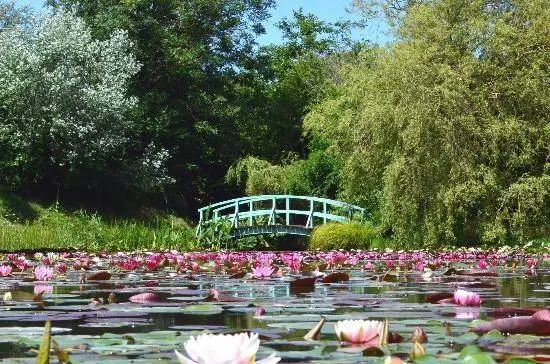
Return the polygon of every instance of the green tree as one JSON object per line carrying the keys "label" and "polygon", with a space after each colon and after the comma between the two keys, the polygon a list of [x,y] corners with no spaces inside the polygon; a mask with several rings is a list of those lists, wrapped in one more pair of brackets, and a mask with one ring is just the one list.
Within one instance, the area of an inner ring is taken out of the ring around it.
{"label": "green tree", "polygon": [[196,206],[221,197],[226,193],[223,179],[228,167],[242,154],[242,146],[236,119],[240,107],[248,102],[237,89],[245,89],[250,86],[256,64],[255,53],[255,36],[264,32],[261,24],[268,16],[268,10],[273,4],[273,0],[171,0],[155,1],[135,0],[114,2],[105,0],[49,0],[54,7],[74,9],[92,28],[95,36],[101,39],[119,28],[125,30],[133,42],[136,56],[142,67],[132,80],[132,93],[139,98],[137,135],[143,146],[151,143],[166,148],[169,154],[168,173],[177,180],[167,197],[171,207],[192,212]]}
{"label": "green tree", "polygon": [[549,8],[546,0],[498,1],[437,0],[416,2],[406,7],[395,31],[397,42],[355,65],[349,65],[342,70],[343,82],[333,96],[315,107],[306,119],[307,129],[331,142],[330,149],[342,163],[342,196],[379,211],[387,230],[403,241],[438,243],[470,243],[528,239],[550,234],[550,148],[550,92],[548,87],[550,54],[547,50],[550,45]]}
{"label": "green tree", "polygon": [[308,140],[304,136],[302,123],[304,116],[310,111],[310,106],[320,101],[332,88],[334,72],[345,59],[353,57],[365,44],[351,40],[351,30],[362,25],[354,22],[344,21],[332,23],[323,21],[311,14],[306,14],[300,9],[294,12],[293,17],[281,20],[278,25],[283,35],[284,44],[263,46],[259,49],[258,62],[258,70],[256,74],[254,87],[243,90],[250,102],[243,103],[237,116],[241,134],[246,143],[249,154],[280,164],[291,153],[296,153],[300,156],[306,156],[308,149]]}
{"label": "green tree", "polygon": [[[152,151],[145,155],[131,156],[128,151],[129,139],[134,125],[129,115],[136,105],[136,98],[127,96],[127,89],[130,78],[138,71],[139,65],[129,51],[131,44],[124,31],[117,31],[105,40],[94,40],[89,30],[83,21],[70,12],[59,11],[55,14],[48,15],[33,25],[11,26],[0,32],[0,82],[3,86],[0,90],[0,169],[3,183],[28,190],[35,188],[46,190],[52,186],[58,189],[89,189],[98,184],[105,184],[105,179],[122,183],[122,174],[141,173],[146,170],[151,178],[147,183],[153,184],[166,177],[162,169],[162,156]],[[130,167],[131,163],[137,164],[133,172]]]}

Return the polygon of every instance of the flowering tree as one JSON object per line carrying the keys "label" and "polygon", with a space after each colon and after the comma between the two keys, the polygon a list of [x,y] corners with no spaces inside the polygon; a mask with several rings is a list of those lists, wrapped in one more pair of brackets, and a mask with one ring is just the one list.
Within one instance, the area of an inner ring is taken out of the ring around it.
{"label": "flowering tree", "polygon": [[[71,12],[60,11],[44,17],[33,26],[11,26],[0,32],[0,145],[0,170],[5,183],[22,186],[37,184],[70,187],[80,184],[89,185],[99,178],[125,166],[141,166],[156,182],[160,180],[152,169],[163,170],[162,159],[166,159],[165,152],[148,149],[145,157],[140,157],[144,152],[129,143],[133,125],[130,115],[138,100],[127,94],[127,86],[130,79],[140,68],[130,51],[132,45],[124,31],[116,31],[105,40],[95,40],[84,22]],[[128,163],[129,146],[133,151],[135,163]],[[148,160],[150,165],[142,166]]]}

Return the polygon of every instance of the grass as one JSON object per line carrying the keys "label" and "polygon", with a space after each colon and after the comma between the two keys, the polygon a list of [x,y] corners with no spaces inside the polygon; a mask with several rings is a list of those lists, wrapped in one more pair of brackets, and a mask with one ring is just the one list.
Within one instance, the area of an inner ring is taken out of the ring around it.
{"label": "grass", "polygon": [[194,231],[184,220],[168,214],[157,213],[145,219],[119,218],[106,218],[98,214],[84,211],[68,212],[55,205],[46,207],[39,204],[26,201],[12,194],[1,193],[0,198],[0,250],[8,251],[54,249],[72,249],[92,251],[106,250],[115,251],[175,249],[182,250],[191,250],[195,248],[196,242]]}

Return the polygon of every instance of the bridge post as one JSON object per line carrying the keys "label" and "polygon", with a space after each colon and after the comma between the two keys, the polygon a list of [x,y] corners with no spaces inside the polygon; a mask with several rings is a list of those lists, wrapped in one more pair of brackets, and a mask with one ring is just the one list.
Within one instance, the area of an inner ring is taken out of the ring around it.
{"label": "bridge post", "polygon": [[236,228],[237,226],[238,228],[238,221],[239,207],[239,203],[237,200],[235,203],[235,208],[234,213],[233,222],[232,226]]}
{"label": "bridge post", "polygon": [[290,225],[290,200],[287,196],[286,201],[286,224],[287,226]]}
{"label": "bridge post", "polygon": [[203,210],[199,210],[199,221],[197,229],[198,234],[196,235],[200,236],[202,233],[202,225],[204,220],[204,216]]}
{"label": "bridge post", "polygon": [[306,228],[313,228],[314,224],[313,220],[314,216],[314,202],[311,198],[310,201],[310,209],[308,219],[306,223]]}
{"label": "bridge post", "polygon": [[249,226],[252,226],[253,224],[253,218],[252,214],[253,210],[253,202],[251,199],[249,202],[249,214],[250,212],[249,221]]}
{"label": "bridge post", "polygon": [[326,224],[327,223],[327,219],[326,215],[327,213],[327,206],[326,202],[323,202],[323,215],[324,213],[323,220],[323,224]]}

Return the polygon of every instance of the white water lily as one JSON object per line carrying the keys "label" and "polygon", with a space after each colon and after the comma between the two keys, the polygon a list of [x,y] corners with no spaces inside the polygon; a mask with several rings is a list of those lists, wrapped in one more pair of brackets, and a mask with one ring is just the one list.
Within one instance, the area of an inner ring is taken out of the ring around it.
{"label": "white water lily", "polygon": [[339,340],[351,343],[365,343],[377,338],[379,335],[383,325],[382,321],[362,320],[345,320],[339,321],[335,324],[335,331]]}
{"label": "white water lily", "polygon": [[184,355],[176,350],[175,353],[180,363],[185,364],[249,364],[253,363],[258,364],[273,364],[277,363],[282,359],[273,354],[268,357],[255,362],[255,355],[260,346],[260,341],[257,333],[241,333],[232,335],[215,334],[204,334],[196,336],[192,336],[184,345],[187,356]]}

